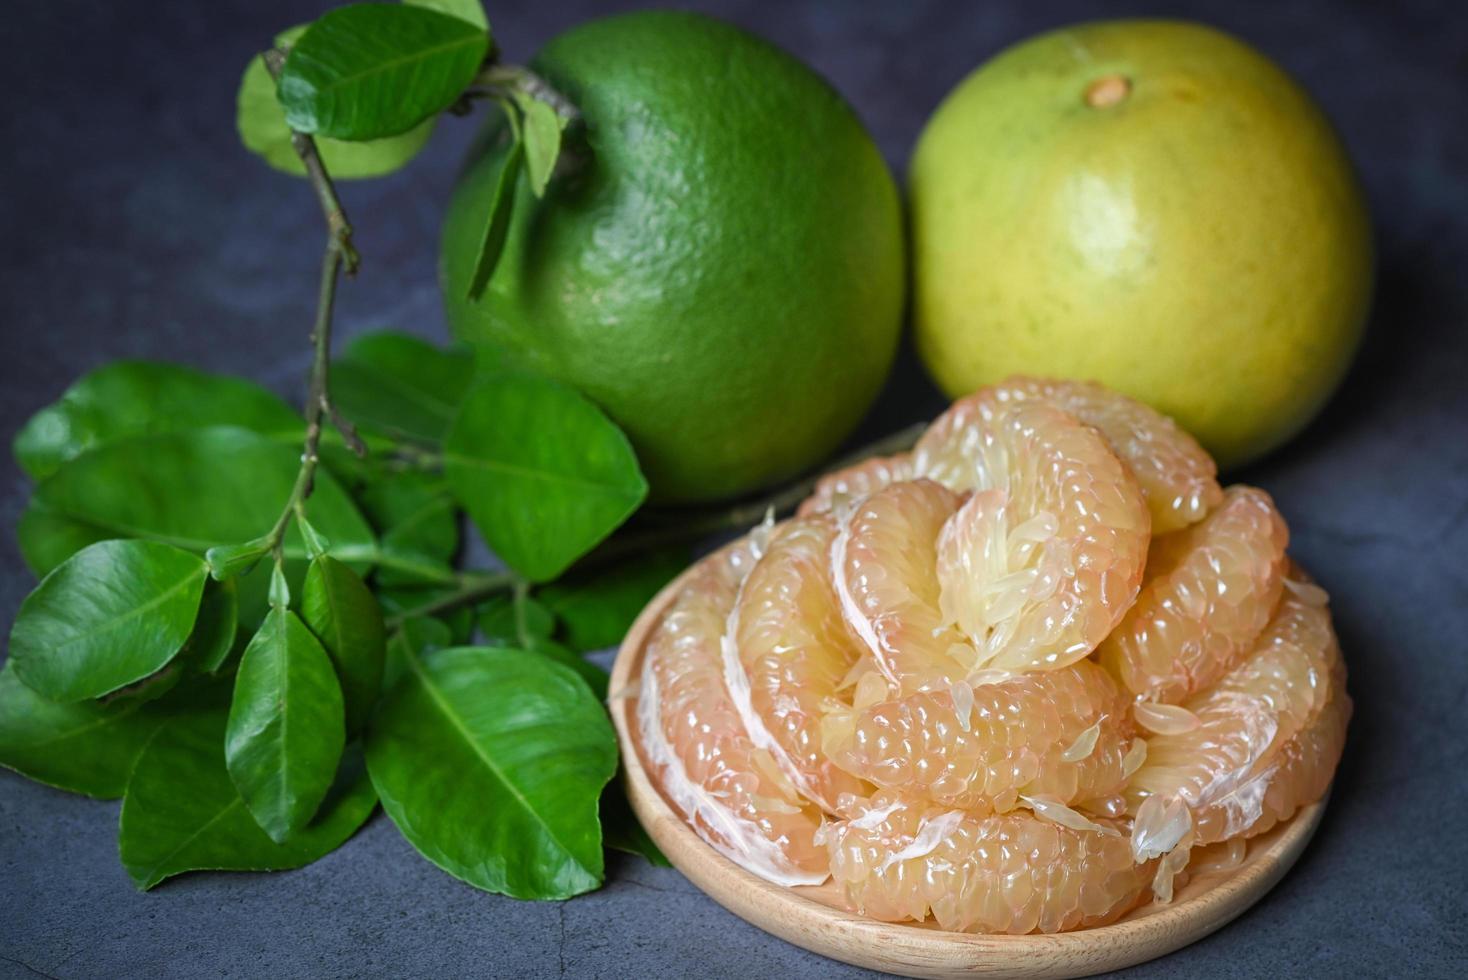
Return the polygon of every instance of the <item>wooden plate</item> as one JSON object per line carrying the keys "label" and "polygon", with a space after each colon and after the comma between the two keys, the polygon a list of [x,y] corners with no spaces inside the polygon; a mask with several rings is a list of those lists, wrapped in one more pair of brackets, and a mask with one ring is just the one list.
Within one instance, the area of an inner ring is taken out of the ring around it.
{"label": "wooden plate", "polygon": [[638,817],[672,864],[713,899],[745,920],[789,942],[837,960],[890,973],[926,978],[981,977],[1071,978],[1123,968],[1173,952],[1217,930],[1255,903],[1285,874],[1306,847],[1324,811],[1325,799],[1301,810],[1294,818],[1251,840],[1243,865],[1231,871],[1194,875],[1169,905],[1144,905],[1111,925],[1055,935],[997,936],[945,932],[930,924],[895,924],[876,921],[844,910],[834,884],[793,888],[772,884],[742,869],[707,845],[684,821],[649,778],[637,732],[635,696],[619,696],[640,673],[643,652],[651,630],[684,581],[686,573],[667,586],[641,614],[621,646],[610,678],[611,712],[621,742],[628,796]]}

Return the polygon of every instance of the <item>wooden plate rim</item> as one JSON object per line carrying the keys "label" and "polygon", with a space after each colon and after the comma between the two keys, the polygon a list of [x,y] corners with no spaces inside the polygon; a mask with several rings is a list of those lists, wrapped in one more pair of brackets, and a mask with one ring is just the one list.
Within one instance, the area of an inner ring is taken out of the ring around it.
{"label": "wooden plate rim", "polygon": [[1218,930],[1262,898],[1285,874],[1307,846],[1322,816],[1330,795],[1300,810],[1294,817],[1252,840],[1244,864],[1230,872],[1194,876],[1169,905],[1145,904],[1111,925],[1052,935],[1007,936],[948,932],[929,926],[881,922],[830,906],[807,895],[815,889],[785,887],[770,883],[734,864],[703,841],[670,805],[648,775],[636,733],[636,693],[628,688],[638,675],[648,635],[691,572],[690,568],[666,585],[641,612],[619,648],[609,681],[609,706],[621,747],[625,783],[633,810],[672,864],[710,897],[749,923],[803,948],[854,965],[919,977],[1003,976],[1064,978],[1124,968],[1171,953]]}

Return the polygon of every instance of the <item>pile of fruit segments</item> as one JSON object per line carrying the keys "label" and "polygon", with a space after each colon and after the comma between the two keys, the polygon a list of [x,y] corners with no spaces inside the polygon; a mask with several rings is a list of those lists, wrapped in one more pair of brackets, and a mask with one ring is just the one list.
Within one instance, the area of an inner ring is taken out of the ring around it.
{"label": "pile of fruit segments", "polygon": [[710,846],[763,879],[791,886],[835,882],[851,909],[885,921],[933,919],[943,929],[1014,934],[1062,931],[1110,922],[1145,900],[1169,901],[1190,870],[1234,867],[1245,858],[1246,842],[1322,796],[1338,763],[1352,706],[1324,594],[1287,556],[1288,529],[1266,493],[1246,486],[1219,487],[1213,460],[1170,419],[1095,384],[1014,379],[959,401],[927,430],[911,454],[872,460],[825,478],[792,520],[760,527],[691,568],[650,634],[634,696],[644,762],[665,796]]}

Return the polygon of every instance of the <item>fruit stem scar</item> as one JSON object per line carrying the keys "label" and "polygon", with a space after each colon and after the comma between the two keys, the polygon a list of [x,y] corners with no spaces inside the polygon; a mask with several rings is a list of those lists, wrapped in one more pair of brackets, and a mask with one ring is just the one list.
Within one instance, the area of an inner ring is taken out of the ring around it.
{"label": "fruit stem scar", "polygon": [[1122,101],[1130,94],[1132,83],[1126,76],[1118,74],[1109,74],[1101,77],[1092,82],[1087,88],[1084,95],[1084,101],[1090,108],[1108,108]]}

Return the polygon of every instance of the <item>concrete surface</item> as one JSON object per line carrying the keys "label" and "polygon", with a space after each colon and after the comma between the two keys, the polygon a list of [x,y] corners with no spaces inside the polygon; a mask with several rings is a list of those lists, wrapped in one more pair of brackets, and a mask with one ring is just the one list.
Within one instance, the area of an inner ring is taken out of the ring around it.
{"label": "concrete surface", "polygon": [[[1468,971],[1463,873],[1468,870],[1468,742],[1463,721],[1468,695],[1468,221],[1468,17],[1457,3],[759,3],[728,0],[693,4],[747,25],[808,59],[855,102],[899,170],[927,114],[962,74],[1006,44],[1039,29],[1086,17],[1162,11],[1210,20],[1253,41],[1303,79],[1338,123],[1362,170],[1379,225],[1380,289],[1370,340],[1355,372],[1322,421],[1282,453],[1240,476],[1273,492],[1294,528],[1294,550],[1331,592],[1358,710],[1328,816],[1301,864],[1261,905],[1211,939],[1133,972],[1135,976],[1462,976]],[[277,29],[312,18],[322,6],[309,0],[95,3],[8,4],[0,82],[8,106],[0,122],[0,430],[8,435],[79,372],[120,356],[167,358],[250,376],[297,396],[322,233],[306,188],[261,166],[235,142],[232,103],[241,66]],[[562,904],[523,903],[475,892],[420,860],[381,814],[341,850],[305,870],[276,875],[188,875],[145,896],[133,891],[115,855],[116,804],[90,802],[0,772],[0,975],[64,977],[303,976],[856,976],[860,972],[790,947],[729,916],[675,872],[614,856],[605,890]],[[389,324],[440,338],[444,329],[434,279],[435,240],[450,181],[475,123],[446,120],[427,154],[404,174],[346,188],[366,271],[344,290],[339,320],[343,335]],[[620,4],[582,0],[537,4],[497,0],[490,10],[502,48],[522,58],[561,28]],[[873,435],[930,412],[938,401],[909,361],[866,429]],[[0,543],[0,617],[8,623],[32,583],[7,532]],[[11,528],[29,491],[8,457],[0,466],[0,525]]]}

